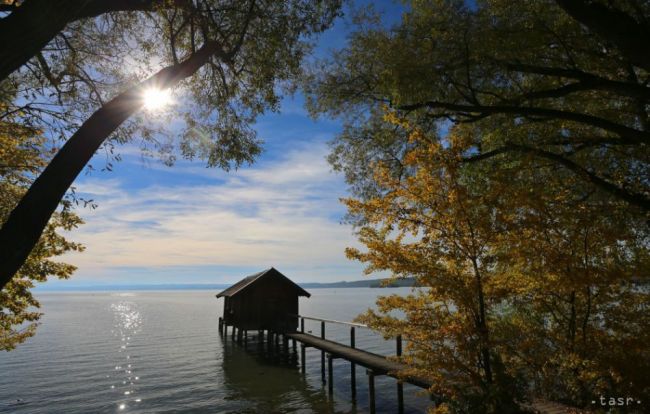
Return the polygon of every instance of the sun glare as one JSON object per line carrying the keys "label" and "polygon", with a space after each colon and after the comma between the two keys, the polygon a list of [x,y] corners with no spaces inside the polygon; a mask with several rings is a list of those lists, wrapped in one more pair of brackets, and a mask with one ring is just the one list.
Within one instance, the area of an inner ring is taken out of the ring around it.
{"label": "sun glare", "polygon": [[150,88],[145,91],[143,96],[145,108],[149,110],[158,110],[170,104],[172,101],[171,93],[169,89]]}

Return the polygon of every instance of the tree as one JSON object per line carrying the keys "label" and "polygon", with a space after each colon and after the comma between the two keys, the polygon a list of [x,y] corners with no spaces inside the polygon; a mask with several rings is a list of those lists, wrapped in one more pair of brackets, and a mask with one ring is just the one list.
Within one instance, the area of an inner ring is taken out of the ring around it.
{"label": "tree", "polygon": [[[71,265],[52,261],[51,258],[69,251],[83,251],[83,246],[67,240],[56,231],[61,230],[69,231],[81,224],[82,220],[71,211],[69,201],[65,200],[59,203],[59,208],[47,225],[35,246],[18,273],[0,292],[0,350],[9,351],[34,334],[41,314],[33,310],[40,305],[30,291],[35,282],[44,282],[49,277],[68,278],[76,268]],[[48,152],[45,145],[45,139],[29,128],[5,121],[0,123],[0,153],[2,161],[0,165],[0,222],[4,222],[14,206],[24,194],[33,180],[32,174],[46,164]]]}
{"label": "tree", "polygon": [[[326,112],[334,115],[351,114],[384,104],[429,123],[430,127],[470,125],[478,131],[473,138],[473,144],[463,156],[465,163],[479,163],[492,158],[505,161],[513,157],[535,157],[542,163],[552,163],[556,170],[570,171],[582,180],[582,186],[612,199],[627,202],[631,208],[644,215],[650,210],[650,189],[648,179],[649,141],[648,104],[650,100],[645,42],[639,40],[638,33],[647,33],[650,10],[647,1],[582,2],[546,1],[524,2],[494,1],[478,3],[471,9],[461,1],[413,2],[401,25],[391,29],[371,26],[361,29],[352,37],[350,45],[316,70],[307,82],[314,112]],[[351,117],[350,129],[337,140],[341,162],[362,139],[363,134],[358,128],[366,119]],[[631,30],[615,30],[609,23]],[[540,125],[545,125],[544,133],[540,135]]]}
{"label": "tree", "polygon": [[[259,143],[249,125],[264,110],[278,108],[278,86],[296,76],[302,58],[307,49],[306,37],[327,28],[338,11],[338,1],[308,2],[294,1],[285,3],[248,1],[244,2],[195,2],[189,11],[161,9],[150,18],[157,29],[169,40],[168,55],[161,58],[171,64],[146,80],[131,86],[96,110],[71,137],[35,182],[0,230],[1,258],[0,279],[3,285],[8,282],[25,260],[51,215],[74,179],[94,153],[116,129],[142,106],[142,90],[148,87],[167,88],[176,86],[186,78],[191,78],[187,83],[189,95],[196,99],[196,105],[185,113],[187,129],[180,144],[183,154],[190,157],[198,154],[207,158],[209,165],[216,165],[226,169],[250,162],[259,151]],[[201,146],[193,145],[192,136],[198,126],[211,140],[202,141]],[[154,53],[147,53],[146,32],[138,37],[146,57]],[[103,92],[97,92],[94,97],[103,102]]]}

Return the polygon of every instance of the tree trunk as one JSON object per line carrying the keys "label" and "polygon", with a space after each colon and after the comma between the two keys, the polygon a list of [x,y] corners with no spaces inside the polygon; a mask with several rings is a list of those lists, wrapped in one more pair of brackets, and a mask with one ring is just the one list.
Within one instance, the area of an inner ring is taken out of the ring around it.
{"label": "tree trunk", "polygon": [[0,81],[4,80],[12,73],[26,63],[39,52],[59,33],[64,29],[67,24],[82,18],[92,18],[109,12],[122,11],[151,10],[157,6],[163,5],[173,7],[187,4],[187,0],[176,0],[169,2],[162,0],[67,0],[63,1],[51,0],[27,0],[8,16],[0,20],[0,38],[3,44],[0,50]]}
{"label": "tree trunk", "polygon": [[182,80],[192,75],[213,56],[229,60],[229,55],[225,54],[219,43],[208,42],[183,62],[165,68],[149,78],[117,96],[94,113],[65,144],[35,181],[10,215],[0,231],[0,288],[4,287],[18,271],[39,239],[51,216],[58,206],[69,187],[100,146],[120,125],[143,105],[142,90],[148,87],[167,88],[175,86]]}
{"label": "tree trunk", "polygon": [[479,310],[478,311],[477,328],[479,332],[481,357],[483,361],[483,366],[486,382],[490,385],[493,381],[493,377],[490,350],[489,330],[487,325],[484,293],[482,283],[482,278],[476,258],[472,258],[472,263],[475,275],[476,287]]}

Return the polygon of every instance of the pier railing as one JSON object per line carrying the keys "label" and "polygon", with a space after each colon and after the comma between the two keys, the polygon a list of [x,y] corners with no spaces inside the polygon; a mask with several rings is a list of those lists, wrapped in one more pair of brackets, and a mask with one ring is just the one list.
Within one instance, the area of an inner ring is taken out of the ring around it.
{"label": "pier railing", "polygon": [[[355,339],[356,328],[371,329],[368,325],[359,323],[320,318],[302,315],[289,315],[300,319],[300,332],[305,333],[305,320],[317,321],[320,322],[321,332],[321,338],[326,339],[325,336],[326,331],[325,324],[329,323],[350,326],[350,347],[355,348]],[[396,344],[396,356],[402,356],[402,336],[398,334],[395,338]]]}
{"label": "pier railing", "polygon": [[[320,318],[302,315],[289,315],[300,319],[300,332],[305,334],[305,320],[308,320],[320,322],[321,334],[321,339],[326,339],[326,323],[344,325],[350,327],[350,348],[356,348],[356,328],[371,329],[368,325],[359,323]],[[332,392],[332,361],[333,357],[329,354],[328,361],[328,375],[330,380],[326,382],[325,373],[325,364],[326,354],[324,350],[321,350],[321,365],[322,381],[328,383],[329,392]],[[370,410],[371,414],[375,412],[375,405],[374,374],[372,370],[366,370],[369,377]],[[350,359],[351,393],[352,399],[356,400],[356,365],[354,361]],[[404,410],[403,387],[401,380],[397,385],[398,407],[398,412],[403,414]],[[398,334],[395,338],[396,342],[396,356],[402,356],[402,336]],[[304,361],[305,346],[301,345],[301,360]]]}

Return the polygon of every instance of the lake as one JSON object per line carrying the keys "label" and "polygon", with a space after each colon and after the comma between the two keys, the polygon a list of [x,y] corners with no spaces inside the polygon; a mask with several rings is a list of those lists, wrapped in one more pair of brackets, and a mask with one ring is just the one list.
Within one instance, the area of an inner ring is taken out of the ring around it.
{"label": "lake", "polygon": [[[246,349],[219,335],[218,321],[223,305],[222,299],[216,300],[214,290],[167,291],[43,293],[38,295],[44,314],[37,335],[13,351],[0,354],[0,412],[15,413],[352,413],[368,413],[367,380],[364,367],[357,367],[357,402],[351,403],[349,362],[338,359],[334,361],[334,394],[330,395],[321,380],[320,351],[307,348],[306,374],[302,374],[297,360],[284,354],[270,354],[256,345],[256,334],[250,338]],[[408,293],[410,289],[341,288],[337,289],[311,289],[312,298],[300,298],[300,310],[303,315],[347,321],[373,305],[377,294]],[[377,413],[396,413],[396,381],[388,377],[376,377]],[[366,329],[357,329],[356,342],[358,348],[386,355],[395,354],[395,344]],[[425,413],[430,401],[418,388],[404,384],[406,413]],[[328,324],[326,338],[349,343],[349,327]],[[307,321],[305,330],[320,334],[320,323]]]}

